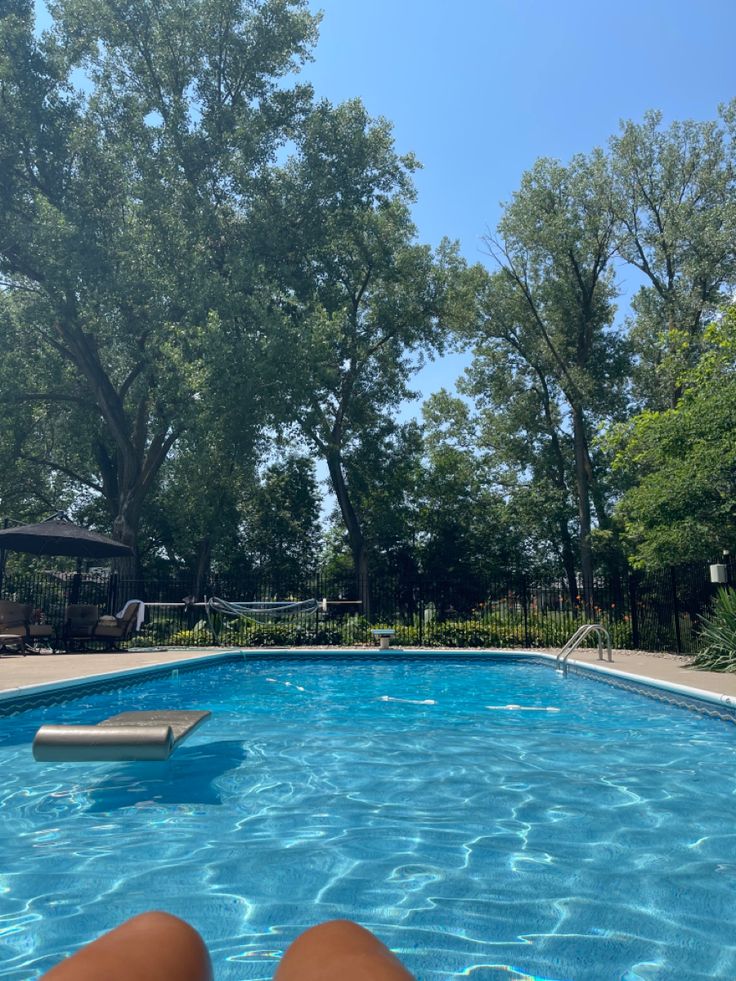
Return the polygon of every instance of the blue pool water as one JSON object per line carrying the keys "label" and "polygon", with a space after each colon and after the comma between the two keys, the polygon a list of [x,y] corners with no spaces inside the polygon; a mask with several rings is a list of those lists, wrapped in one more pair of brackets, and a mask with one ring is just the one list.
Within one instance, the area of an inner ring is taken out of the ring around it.
{"label": "blue pool water", "polygon": [[[420,979],[554,979],[558,981],[688,981],[736,978],[736,726],[573,675],[564,678],[540,662],[382,658],[264,658],[164,676],[119,690],[79,694],[73,700],[0,719],[0,849],[0,978],[33,979],[76,947],[142,910],[162,907],[197,926],[212,952],[217,981],[271,978],[284,947],[306,926],[335,916],[357,919],[388,943]],[[29,744],[43,722],[93,722],[122,710],[163,708],[212,708],[213,716],[167,763],[35,764]],[[497,708],[511,704],[545,711]]]}

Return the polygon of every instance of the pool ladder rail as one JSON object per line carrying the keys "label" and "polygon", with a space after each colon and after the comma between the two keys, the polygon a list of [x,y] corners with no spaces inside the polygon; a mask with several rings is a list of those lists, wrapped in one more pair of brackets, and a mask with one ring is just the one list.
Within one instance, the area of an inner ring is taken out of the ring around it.
{"label": "pool ladder rail", "polygon": [[598,661],[604,660],[603,653],[603,642],[605,638],[608,662],[613,662],[610,636],[607,630],[600,624],[589,623],[581,625],[563,647],[556,657],[556,664],[559,670],[566,671],[567,661],[570,656],[592,632],[597,633],[598,641]]}

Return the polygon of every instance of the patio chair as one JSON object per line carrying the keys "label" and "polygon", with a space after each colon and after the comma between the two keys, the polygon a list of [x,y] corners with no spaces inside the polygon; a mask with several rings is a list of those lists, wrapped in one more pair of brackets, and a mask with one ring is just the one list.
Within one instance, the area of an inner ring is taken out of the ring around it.
{"label": "patio chair", "polygon": [[76,648],[83,649],[83,644],[93,639],[93,633],[99,619],[99,611],[97,606],[92,604],[72,604],[67,607],[63,633],[64,645],[67,650],[72,650]]}
{"label": "patio chair", "polygon": [[13,601],[2,600],[0,604],[0,635],[22,637],[25,648],[35,649],[39,643],[44,643],[54,652],[57,646],[56,628],[51,624],[31,622],[33,608],[32,604],[26,604]]}
{"label": "patio chair", "polygon": [[57,637],[57,631],[54,625],[47,623],[36,623],[31,620],[33,609],[32,604],[28,604],[27,608],[28,612],[27,622],[27,644],[34,649],[40,645],[49,647],[55,654],[57,651],[58,644]]}
{"label": "patio chair", "polygon": [[114,650],[120,642],[128,640],[135,631],[138,621],[139,602],[131,601],[126,607],[121,616],[106,616],[99,619],[93,630],[92,639],[106,641]]}
{"label": "patio chair", "polygon": [[12,644],[17,651],[25,652],[27,606],[18,602],[8,601],[0,601],[0,650],[7,650]]}
{"label": "patio chair", "polygon": [[65,642],[68,649],[72,649],[76,646],[83,650],[87,642],[103,642],[108,649],[117,649],[119,643],[130,638],[136,628],[138,608],[137,604],[133,603],[126,608],[123,618],[109,615],[100,617],[98,607],[91,604],[76,604],[67,607],[67,616],[64,633]]}

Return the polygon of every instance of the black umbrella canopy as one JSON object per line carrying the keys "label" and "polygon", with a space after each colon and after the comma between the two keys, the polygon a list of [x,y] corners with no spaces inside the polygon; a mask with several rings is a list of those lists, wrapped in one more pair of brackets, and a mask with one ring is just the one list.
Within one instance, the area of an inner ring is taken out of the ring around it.
{"label": "black umbrella canopy", "polygon": [[60,555],[81,558],[98,558],[132,556],[134,551],[128,546],[104,535],[84,528],[68,521],[53,518],[34,524],[24,525],[0,530],[0,549],[7,549],[41,555]]}

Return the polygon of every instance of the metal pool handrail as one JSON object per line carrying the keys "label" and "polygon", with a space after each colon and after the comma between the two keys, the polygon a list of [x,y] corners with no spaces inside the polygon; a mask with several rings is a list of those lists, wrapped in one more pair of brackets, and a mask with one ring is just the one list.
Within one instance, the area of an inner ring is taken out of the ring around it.
{"label": "metal pool handrail", "polygon": [[608,632],[602,625],[588,623],[580,626],[558,654],[556,658],[556,665],[566,665],[567,660],[572,653],[583,641],[591,632],[596,632],[598,636],[598,659],[603,661],[603,641],[605,637],[607,649],[608,661],[613,662],[610,636]]}

